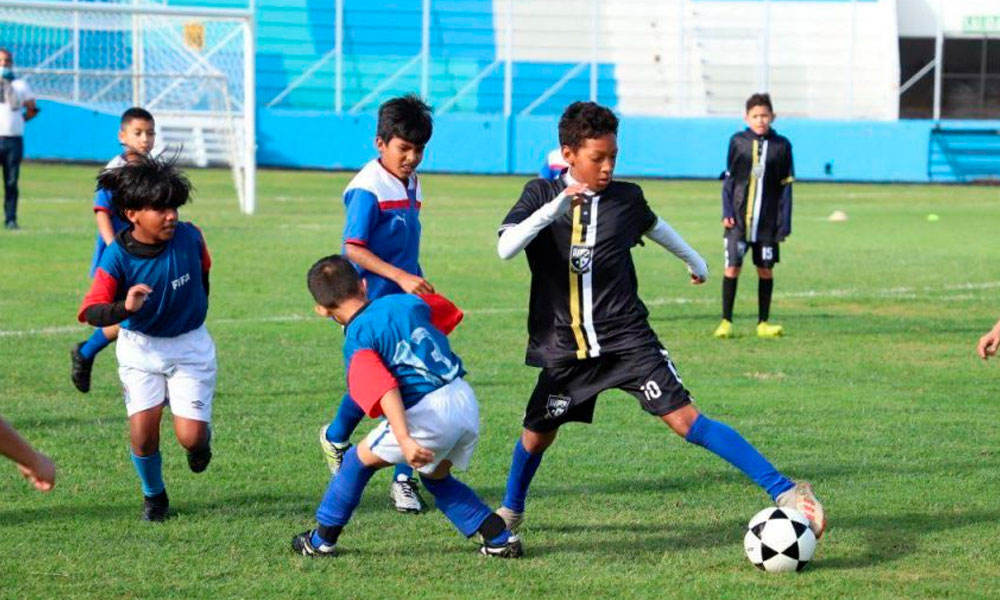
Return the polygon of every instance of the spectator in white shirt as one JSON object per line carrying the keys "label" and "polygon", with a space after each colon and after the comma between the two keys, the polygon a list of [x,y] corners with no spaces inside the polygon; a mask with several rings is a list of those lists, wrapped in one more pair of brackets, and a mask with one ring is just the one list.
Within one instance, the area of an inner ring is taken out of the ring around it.
{"label": "spectator in white shirt", "polygon": [[5,227],[9,230],[18,229],[17,219],[18,183],[20,165],[23,155],[23,138],[25,122],[35,117],[38,112],[34,96],[26,81],[16,78],[13,68],[13,57],[10,51],[5,48],[0,48],[0,162],[3,174]]}

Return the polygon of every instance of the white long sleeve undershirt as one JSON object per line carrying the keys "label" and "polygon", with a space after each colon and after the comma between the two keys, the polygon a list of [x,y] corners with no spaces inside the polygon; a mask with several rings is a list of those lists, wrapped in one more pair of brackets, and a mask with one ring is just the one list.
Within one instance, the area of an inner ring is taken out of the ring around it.
{"label": "white long sleeve undershirt", "polygon": [[498,241],[498,253],[501,259],[507,260],[515,256],[522,250],[545,228],[568,211],[571,205],[572,197],[561,193],[519,223],[505,228]]}
{"label": "white long sleeve undershirt", "polygon": [[690,273],[704,281],[708,279],[708,269],[706,261],[663,219],[658,217],[657,223],[644,235],[672,253],[685,263]]}
{"label": "white long sleeve undershirt", "polygon": [[[505,228],[499,238],[497,249],[501,259],[507,260],[515,256],[522,250],[527,247],[538,234],[570,209],[572,197],[561,193],[519,223]],[[657,223],[644,235],[672,253],[684,262],[691,273],[703,280],[707,280],[708,270],[706,262],[666,221],[658,217]]]}

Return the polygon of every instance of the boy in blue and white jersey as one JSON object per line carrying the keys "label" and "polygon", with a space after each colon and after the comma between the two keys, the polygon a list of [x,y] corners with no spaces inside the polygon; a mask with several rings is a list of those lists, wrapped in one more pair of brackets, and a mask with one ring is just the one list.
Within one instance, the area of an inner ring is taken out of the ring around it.
{"label": "boy in blue and white jersey", "polygon": [[[144,109],[132,106],[121,115],[118,138],[125,150],[109,161],[103,170],[118,168],[127,163],[130,157],[149,156],[155,143],[155,123],[152,115]],[[87,340],[75,344],[71,350],[71,380],[79,392],[86,393],[90,390],[92,366],[97,354],[117,338],[119,331],[118,324],[107,327],[96,328]],[[90,271],[91,279],[95,276],[103,252],[113,241],[115,236],[130,224],[113,209],[110,190],[98,187],[95,193],[93,206],[97,227],[97,234]]]}
{"label": "boy in blue and white jersey", "polygon": [[[433,293],[434,287],[425,280],[419,262],[420,229],[419,214],[423,199],[419,180],[415,171],[422,160],[425,146],[431,137],[433,125],[429,107],[418,98],[411,95],[389,100],[380,106],[375,144],[380,156],[365,165],[349,183],[343,195],[346,211],[342,248],[344,256],[353,263],[367,284],[369,297],[375,299],[391,294],[416,294]],[[320,429],[319,441],[331,472],[335,474],[350,444],[349,438],[365,415],[346,394],[342,399],[334,420]],[[402,462],[396,468],[390,490],[390,495],[398,512],[419,514],[424,506],[411,468]]]}
{"label": "boy in blue and white jersey", "polygon": [[446,336],[460,321],[463,315],[452,303],[437,295],[394,294],[368,301],[365,282],[344,257],[335,255],[318,260],[310,269],[306,281],[316,303],[315,312],[344,326],[345,339],[343,351],[349,396],[367,416],[386,418],[361,443],[345,452],[340,468],[331,480],[316,515],[318,527],[293,537],[292,551],[308,556],[333,556],[339,536],[357,506],[367,483],[377,469],[405,462],[418,469],[425,486],[435,497],[436,505],[464,536],[470,537],[478,533],[482,538],[481,554],[513,559],[522,555],[521,540],[506,528],[501,517],[484,504],[472,490],[449,474],[452,467],[466,470],[478,440],[479,423],[478,406],[473,390],[462,378],[465,372],[460,359],[452,352]]}
{"label": "boy in blue and white jersey", "polygon": [[169,504],[163,480],[159,442],[160,422],[165,404],[170,404],[177,439],[187,451],[188,465],[195,474],[204,471],[211,460],[210,427],[217,368],[215,346],[204,325],[208,303],[210,256],[200,230],[191,223],[178,221],[177,209],[189,199],[190,183],[172,164],[141,156],[123,166],[100,173],[97,183],[111,192],[113,208],[131,224],[119,233],[103,254],[92,285],[79,310],[78,319],[99,328],[118,324],[122,328],[116,350],[129,420],[131,457],[140,479],[144,500],[143,519],[151,521],[165,521]]}

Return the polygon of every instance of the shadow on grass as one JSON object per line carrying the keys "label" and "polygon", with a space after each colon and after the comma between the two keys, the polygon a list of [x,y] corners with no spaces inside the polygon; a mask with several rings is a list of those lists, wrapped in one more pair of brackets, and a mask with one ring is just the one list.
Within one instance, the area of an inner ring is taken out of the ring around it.
{"label": "shadow on grass", "polygon": [[[527,560],[575,554],[603,555],[605,562],[625,561],[631,563],[647,559],[651,564],[661,560],[665,552],[680,552],[689,550],[736,547],[740,545],[745,525],[743,520],[729,519],[721,522],[679,523],[665,527],[654,528],[642,523],[612,523],[596,525],[548,525],[532,521],[524,534]],[[906,513],[892,516],[876,515],[859,515],[835,518],[835,532],[859,531],[864,539],[864,548],[855,555],[826,558],[821,556],[809,566],[809,571],[866,569],[898,561],[919,551],[922,537],[957,528],[980,524],[995,524],[1000,518],[1000,511],[976,511],[965,513]],[[571,540],[545,541],[549,537],[577,536]],[[468,551],[467,547],[457,546],[445,552],[463,553]],[[828,536],[821,544],[837,543]]]}
{"label": "shadow on grass", "polygon": [[[318,501],[316,493],[222,495],[209,499],[186,496],[171,490],[169,520],[180,518],[204,520],[211,519],[248,521],[254,519],[301,518],[304,524],[311,524]],[[142,498],[138,493],[134,496],[107,502],[82,504],[66,504],[33,508],[0,510],[0,527],[37,523],[50,523],[54,521],[79,522],[83,521],[94,522],[139,519],[142,511]],[[390,502],[364,502],[358,507],[356,514],[390,509]]]}
{"label": "shadow on grass", "polygon": [[[530,529],[525,541],[529,557],[540,557],[569,553],[599,553],[608,555],[609,560],[622,559],[633,561],[637,554],[648,554],[650,561],[660,560],[664,552],[726,547],[741,543],[744,524],[743,519],[737,520],[732,519],[723,522],[703,523],[678,523],[670,526],[653,528],[643,523],[623,523],[592,525],[565,525],[549,526],[539,524],[530,528],[544,535],[551,532],[560,536],[580,534],[580,541],[543,543],[536,545],[531,543]],[[593,543],[594,534],[598,534],[601,542]]]}
{"label": "shadow on grass", "polygon": [[921,538],[941,532],[972,525],[997,523],[1000,519],[1000,511],[974,511],[958,513],[951,511],[936,513],[905,513],[889,516],[855,515],[835,518],[834,525],[837,530],[858,530],[864,538],[866,548],[856,555],[817,560],[810,568],[821,569],[858,569],[891,562],[904,558],[919,550]]}

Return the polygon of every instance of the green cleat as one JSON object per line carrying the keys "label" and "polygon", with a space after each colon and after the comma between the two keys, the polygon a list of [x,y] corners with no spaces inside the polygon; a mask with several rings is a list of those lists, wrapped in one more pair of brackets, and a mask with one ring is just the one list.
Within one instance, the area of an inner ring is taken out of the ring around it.
{"label": "green cleat", "polygon": [[340,446],[336,445],[328,440],[326,436],[326,431],[329,425],[325,425],[321,427],[319,434],[319,442],[325,459],[331,474],[336,475],[340,468],[344,456],[351,446],[350,442]]}

